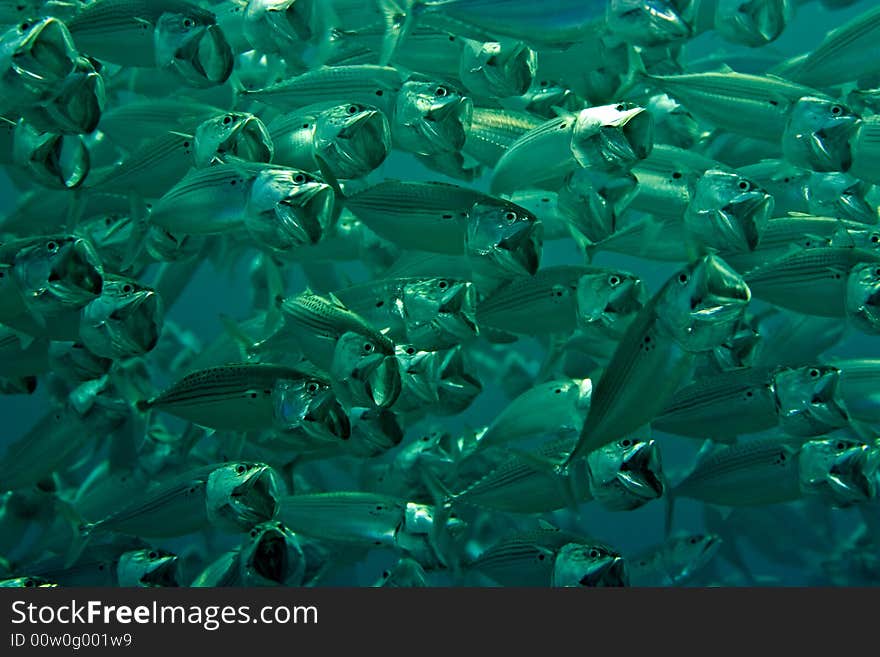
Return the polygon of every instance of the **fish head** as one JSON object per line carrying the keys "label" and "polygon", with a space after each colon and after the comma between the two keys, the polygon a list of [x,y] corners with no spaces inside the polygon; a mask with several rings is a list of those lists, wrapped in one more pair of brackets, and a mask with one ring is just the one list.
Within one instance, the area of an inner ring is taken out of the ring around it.
{"label": "fish head", "polygon": [[242,26],[245,38],[256,50],[271,53],[281,53],[287,56],[292,51],[303,48],[305,44],[318,36],[315,20],[319,18],[322,7],[320,3],[313,0],[249,0],[245,9]]}
{"label": "fish head", "polygon": [[717,534],[708,533],[704,534],[680,534],[671,537],[667,543],[668,555],[665,559],[672,564],[678,577],[683,577],[697,571],[709,562],[721,547],[722,540]]}
{"label": "fish head", "polygon": [[25,21],[9,29],[0,36],[0,73],[5,97],[3,102],[12,105],[25,105],[42,100],[49,100],[57,91],[57,86],[69,75],[74,72],[79,56],[72,37],[65,24],[55,18],[49,17],[36,21]]}
{"label": "fish head", "polygon": [[281,481],[275,471],[266,464],[249,462],[234,462],[221,465],[210,473],[207,483],[206,505],[208,518],[214,526],[231,531],[248,530],[255,525],[273,519],[278,510],[280,496],[283,492]]}
{"label": "fish head", "polygon": [[33,239],[19,251],[15,259],[13,271],[16,281],[28,308],[34,313],[49,314],[81,308],[101,295],[103,287],[103,268],[95,250],[89,241],[72,235],[56,235]]}
{"label": "fish head", "polygon": [[818,216],[832,216],[847,220],[870,225],[877,223],[878,213],[876,206],[870,203],[866,198],[871,189],[870,185],[846,173],[838,172],[814,172],[810,175],[807,187],[807,199],[811,213]]}
{"label": "fish head", "polygon": [[621,320],[632,316],[642,308],[647,300],[647,292],[640,278],[633,274],[623,271],[605,271],[585,275],[579,278],[576,289],[577,313],[579,323],[586,325],[596,322],[606,325],[614,324]]}
{"label": "fish head", "polygon": [[782,142],[784,154],[787,160],[816,171],[846,171],[850,168],[853,158],[849,142],[861,124],[861,118],[840,102],[830,98],[806,96],[796,102],[790,112]]}
{"label": "fish head", "polygon": [[638,179],[630,172],[615,172],[597,171],[587,168],[576,169],[567,177],[558,194],[558,206],[560,211],[577,230],[592,242],[598,242],[612,235],[617,229],[619,220],[631,202],[638,195]]}
{"label": "fish head", "polygon": [[607,171],[626,171],[649,155],[653,148],[653,118],[645,108],[628,103],[618,103],[610,105],[591,107],[580,111],[576,116],[571,142],[571,148],[574,158],[581,167]]}
{"label": "fish head", "polygon": [[758,47],[768,44],[778,38],[792,18],[794,10],[792,0],[719,0],[715,14],[715,29],[723,39],[751,47]]}
{"label": "fish head", "polygon": [[870,501],[876,497],[877,489],[876,477],[880,458],[876,448],[859,441],[845,438],[829,438],[822,440],[810,441],[804,444],[799,455],[799,469],[801,490],[806,495],[820,498],[836,507],[846,507]]}
{"label": "fish head", "polygon": [[537,68],[537,53],[521,42],[482,42],[465,39],[459,67],[459,78],[467,89],[477,97],[504,98],[522,95],[527,92],[534,78]]}
{"label": "fish head", "polygon": [[452,84],[412,79],[403,85],[396,101],[393,132],[396,142],[405,150],[422,156],[461,151],[465,143],[473,112],[473,101]]}
{"label": "fish head", "polygon": [[740,252],[753,251],[758,245],[762,234],[772,215],[774,204],[773,196],[750,179],[735,172],[719,170],[707,170],[697,183],[692,198],[685,215],[685,227],[690,238],[704,250],[719,252]]}
{"label": "fish head", "polygon": [[508,276],[526,275],[534,275],[539,268],[543,241],[543,226],[537,217],[524,208],[511,202],[499,199],[478,202],[470,209],[467,220],[465,240],[465,250],[470,259],[480,261]]}
{"label": "fish head", "polygon": [[123,586],[158,587],[174,587],[179,586],[178,577],[178,556],[169,552],[158,549],[144,548],[123,553],[120,557],[117,568],[119,581]]}
{"label": "fish head", "polygon": [[301,428],[310,436],[319,440],[329,441],[348,440],[351,435],[351,427],[348,415],[334,393],[328,380],[312,376],[305,376],[299,379],[284,379],[277,381],[273,389],[273,397],[275,408],[275,424],[281,431]]}
{"label": "fish head", "polygon": [[401,392],[398,406],[413,403],[417,409],[425,404],[432,405],[439,401],[439,389],[440,369],[442,352],[438,352],[421,350],[410,344],[397,344],[396,349],[396,355],[399,363],[401,375]]}
{"label": "fish head", "polygon": [[78,228],[78,232],[89,240],[95,247],[104,266],[111,270],[118,271],[122,269],[125,258],[130,248],[135,229],[135,223],[129,215],[113,212],[107,212],[95,216],[82,222]]}
{"label": "fish head", "polygon": [[609,28],[615,35],[628,42],[640,46],[656,46],[678,42],[693,37],[694,29],[686,12],[689,3],[672,0],[610,0],[606,12],[606,20]]}
{"label": "fish head", "polygon": [[285,251],[296,247],[318,243],[331,231],[336,219],[335,195],[331,186],[316,175],[295,169],[273,169],[262,170],[256,177],[249,199],[245,225],[254,239],[274,250]]}
{"label": "fish head", "polygon": [[197,127],[194,136],[194,159],[197,166],[205,167],[217,162],[222,162],[231,157],[252,162],[270,162],[273,156],[274,150],[271,138],[262,120],[252,114],[244,112],[229,112],[229,113],[206,120]]}
{"label": "fish head", "polygon": [[[875,263],[862,263],[855,266],[850,272],[847,283],[846,300],[847,317],[858,329],[867,334],[872,335],[880,334],[880,264]],[[876,230],[871,238],[876,237],[880,238]]]}
{"label": "fish head", "polygon": [[37,126],[46,131],[60,132],[70,134],[85,134],[93,132],[98,126],[106,100],[104,79],[95,67],[100,65],[86,57],[80,56],[77,60],[76,68],[60,84],[56,95],[47,103],[32,107],[28,115],[30,120]]}
{"label": "fish head", "polygon": [[341,386],[343,391],[352,397],[352,402],[356,405],[385,408],[394,404],[400,394],[401,388],[401,380],[400,365],[395,356],[393,343],[381,334],[367,335],[359,332],[347,331],[340,336],[334,349],[333,360],[330,372],[332,379]]}
{"label": "fish head", "polygon": [[442,355],[439,365],[439,381],[438,390],[439,402],[435,412],[441,415],[453,415],[464,411],[482,391],[482,383],[473,373],[475,369],[466,356],[463,346],[459,345],[451,349],[438,353]]}
{"label": "fish head", "polygon": [[266,584],[275,586],[289,583],[296,584],[302,576],[305,570],[305,557],[298,537],[281,523],[276,521],[262,523],[252,528],[245,539],[241,549],[241,563],[245,573],[245,581],[252,585]]}
{"label": "fish head", "polygon": [[322,166],[328,167],[337,179],[350,179],[363,177],[373,171],[384,162],[391,151],[391,129],[387,118],[383,112],[376,107],[357,103],[349,103],[327,109],[317,117],[313,139],[316,153],[322,159]]}
{"label": "fish head", "polygon": [[688,149],[695,145],[700,138],[703,132],[698,122],[686,108],[666,94],[656,94],[648,99],[645,105],[646,109],[652,116],[654,120],[655,142]]}
{"label": "fish head", "polygon": [[0,579],[0,588],[54,588],[59,585],[46,578],[33,576],[23,576],[14,578]]}
{"label": "fish head", "polygon": [[454,347],[461,342],[475,337],[478,332],[476,321],[476,291],[474,285],[469,281],[451,279],[439,277],[409,281],[404,286],[402,298],[407,339],[414,347],[434,350]]}
{"label": "fish head", "polygon": [[751,298],[750,290],[741,276],[719,257],[710,254],[692,262],[671,277],[657,295],[655,312],[659,322],[685,349],[696,351],[708,351],[726,341],[742,317]]}
{"label": "fish head", "polygon": [[154,32],[154,40],[157,68],[171,68],[189,85],[202,88],[223,84],[233,72],[234,60],[232,49],[216,19],[214,14],[195,5],[185,4],[185,11],[171,11],[163,13],[157,21]]}
{"label": "fish head", "polygon": [[357,408],[352,415],[352,439],[348,446],[349,453],[364,458],[371,458],[383,454],[401,443],[404,436],[403,429],[394,413],[385,408]]}
{"label": "fish head", "polygon": [[13,142],[12,156],[15,163],[29,172],[45,186],[57,189],[73,189],[82,185],[89,173],[91,166],[91,160],[89,150],[82,136],[69,134],[40,131],[33,125],[21,118],[16,127]]}
{"label": "fish head", "polygon": [[547,118],[552,118],[556,116],[555,108],[560,108],[569,112],[575,112],[583,108],[585,103],[574,91],[567,86],[554,80],[542,79],[533,79],[530,86],[522,96],[525,105],[524,109],[533,114]]}
{"label": "fish head", "polygon": [[834,366],[815,365],[806,367],[784,368],[774,373],[774,386],[777,409],[783,431],[793,436],[817,436],[847,426],[848,422],[848,415],[838,399],[838,392],[840,377],[840,370]]}
{"label": "fish head", "polygon": [[665,489],[660,453],[654,440],[627,437],[600,448],[587,456],[587,467],[590,490],[593,496],[606,510],[617,511],[632,510],[662,496]]}
{"label": "fish head", "polygon": [[151,223],[144,238],[145,250],[149,257],[159,262],[176,262],[190,260],[198,255],[202,250],[206,242],[206,238],[202,236],[195,236],[179,233],[173,233],[162,227]]}
{"label": "fish head", "polygon": [[383,571],[382,576],[376,585],[377,587],[410,588],[427,587],[427,579],[425,571],[419,562],[411,558],[405,557],[401,557],[399,561],[389,570]]}
{"label": "fish head", "polygon": [[101,296],[87,305],[81,313],[80,336],[84,344],[97,355],[109,358],[123,358],[146,354],[157,345],[162,328],[164,312],[161,298],[153,289],[143,286],[134,280],[120,277],[105,277]]}
{"label": "fish head", "polygon": [[630,582],[625,562],[617,552],[603,544],[579,543],[569,543],[560,548],[555,557],[553,566],[551,586],[556,587],[625,587]]}

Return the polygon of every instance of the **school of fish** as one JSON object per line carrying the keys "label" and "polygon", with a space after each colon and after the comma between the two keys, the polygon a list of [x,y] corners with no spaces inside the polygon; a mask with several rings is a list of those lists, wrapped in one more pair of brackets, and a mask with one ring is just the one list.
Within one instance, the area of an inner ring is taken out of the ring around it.
{"label": "school of fish", "polygon": [[[842,586],[880,584],[880,61],[880,6],[855,0],[0,0],[0,159],[5,187],[0,226],[0,441],[0,586],[503,586],[578,587],[775,585],[794,570],[802,583]],[[819,39],[784,40],[799,26],[819,21]],[[183,319],[195,315],[219,328],[211,335]]]}

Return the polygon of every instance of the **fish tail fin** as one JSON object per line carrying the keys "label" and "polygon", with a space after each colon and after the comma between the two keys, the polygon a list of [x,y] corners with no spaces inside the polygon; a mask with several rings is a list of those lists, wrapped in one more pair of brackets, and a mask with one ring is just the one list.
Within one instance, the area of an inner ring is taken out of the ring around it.
{"label": "fish tail fin", "polygon": [[381,49],[379,64],[383,66],[390,65],[397,53],[401,44],[411,31],[413,26],[414,13],[416,13],[416,2],[410,2],[411,7],[409,11],[405,10],[396,0],[376,0],[382,14],[386,30]]}

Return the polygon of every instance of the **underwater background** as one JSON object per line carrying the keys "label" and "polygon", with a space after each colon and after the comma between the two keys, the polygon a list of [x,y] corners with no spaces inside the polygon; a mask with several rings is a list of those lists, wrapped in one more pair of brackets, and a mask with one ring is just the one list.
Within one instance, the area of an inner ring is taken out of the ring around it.
{"label": "underwater background", "polygon": [[[877,541],[860,539],[857,547],[851,547],[853,536],[871,532],[870,519],[877,514],[873,492],[867,502],[838,506],[819,499],[803,499],[792,502],[737,508],[721,505],[711,508],[712,527],[706,524],[707,503],[694,499],[676,499],[673,531],[702,536],[710,532],[718,536],[724,548],[714,547],[708,563],[694,563],[693,574],[686,564],[677,568],[682,572],[655,581],[661,585],[750,585],[787,586],[814,585],[873,585],[880,572],[876,565]],[[230,322],[242,326],[272,303],[265,290],[256,289],[264,283],[265,272],[257,256],[262,253],[266,259],[275,256],[283,279],[284,296],[293,297],[308,289],[321,295],[336,291],[326,281],[342,282],[341,286],[382,279],[381,268],[372,262],[341,261],[306,271],[297,264],[296,245],[286,253],[238,229],[210,230],[207,240],[211,245],[195,256],[198,260],[178,297],[165,305],[163,326],[158,345],[142,355],[113,359],[113,369],[124,360],[144,360],[149,363],[149,382],[138,381],[137,388],[150,391],[145,400],[165,390],[187,372],[187,358],[195,359],[201,348],[224,339],[235,347],[235,337],[230,335]],[[646,47],[625,37],[621,42],[648,61],[667,46],[676,63],[669,71],[658,65],[658,75],[726,70],[725,65],[739,73],[762,75],[775,65],[799,54],[811,52],[827,37],[830,31],[874,9],[876,4],[869,0],[848,3],[798,2],[765,3],[784,6],[784,29],[766,44],[756,48],[738,44],[712,30],[672,42],[671,47],[661,41]],[[646,554],[666,541],[666,499],[663,495],[629,511],[611,511],[592,501],[540,514],[476,510],[467,506],[458,513],[467,523],[485,525],[468,549],[450,551],[463,565],[496,542],[515,533],[538,527],[538,518],[572,534],[597,538],[626,559],[635,555]],[[284,111],[284,105],[263,105],[235,92],[243,85],[239,72],[243,67],[254,80],[266,82],[249,87],[257,89],[319,67],[314,61],[305,66],[292,60],[277,76],[271,62],[283,58],[283,47],[273,52],[267,47],[269,64],[242,57],[249,40],[227,35],[236,55],[234,69],[223,84],[197,85],[178,71],[156,80],[152,96],[138,94],[139,81],[125,77],[133,73],[133,67],[96,53],[82,52],[93,57],[104,80],[102,111],[107,112],[143,98],[159,98],[186,103],[188,98],[218,107],[224,111],[251,112],[268,123]],[[464,410],[452,413],[402,414],[397,418],[404,436],[399,444],[372,458],[379,464],[390,464],[398,454],[434,430],[454,436],[470,435],[491,424],[512,399],[540,377],[538,370],[547,351],[547,336],[530,336],[526,325],[513,341],[505,339],[493,344],[485,335],[465,348],[493,354],[498,364],[510,353],[520,354],[524,366],[508,375],[509,386],[474,370],[473,375],[481,377],[482,390]],[[100,185],[89,186],[115,167],[114,158],[124,162],[136,149],[136,144],[111,150],[100,136],[102,124],[99,119],[94,130],[82,131],[84,144],[94,151],[90,170],[84,182],[67,191],[56,179],[54,187],[27,168],[6,156],[0,177],[0,216],[12,216],[22,205],[27,193],[49,194],[60,203],[65,203],[65,196],[80,199],[101,190]],[[402,557],[415,555],[395,546],[375,547],[355,541],[339,553],[337,541],[321,539],[321,518],[314,521],[316,535],[305,540],[328,545],[323,572],[312,584],[370,586],[383,579]],[[49,371],[38,373],[36,388],[28,394],[0,394],[0,452],[27,434],[44,415],[61,401],[81,382],[72,381],[63,373]],[[469,181],[460,175],[450,175],[429,163],[437,153],[419,154],[395,141],[387,156],[367,175],[370,185],[385,180],[445,182],[520,202],[514,195],[499,193],[493,185],[493,167],[486,166]],[[150,547],[178,555],[180,562],[177,584],[187,586],[193,579],[182,572],[200,574],[212,561],[240,545],[248,532],[214,527],[180,536],[142,538]],[[292,468],[305,483],[305,493],[359,490],[364,458],[343,456],[319,459]],[[638,275],[650,297],[682,268],[682,261],[660,261],[623,252],[612,252],[599,248],[591,252],[590,264]],[[662,455],[662,466],[667,489],[687,475],[703,442],[655,429],[649,433]],[[848,324],[847,316],[836,320],[847,326],[844,336],[823,352],[818,362],[832,363],[837,359],[880,358],[877,337]],[[91,453],[85,447],[64,461],[55,473],[58,497],[70,499],[89,474],[105,457],[105,452]],[[540,268],[586,264],[585,245],[591,240],[572,237],[548,238],[546,233],[540,248]],[[248,5],[278,5],[282,11],[300,11],[296,19],[312,26],[323,24],[315,16],[329,10],[329,2],[215,2],[204,1],[196,4],[223,17],[228,5],[240,5],[242,17],[248,13]],[[220,459],[240,448],[241,433],[217,427],[217,431],[201,437],[192,465]],[[67,550],[76,539],[62,541],[66,549],[54,547],[41,552],[13,548],[8,556],[8,578],[27,576],[44,577],[32,566],[60,554],[69,556]],[[37,125],[40,132],[72,136],[74,131],[51,128],[52,119],[33,120],[30,106],[49,105],[48,95],[37,93],[17,106],[3,105],[10,125],[22,122]],[[381,12],[371,7],[352,19],[344,27],[355,35],[358,29],[369,27],[380,36],[366,40],[374,56],[353,63],[379,64],[385,28]],[[189,425],[187,418],[175,417],[173,409],[164,414],[160,408],[137,407],[135,396],[127,395],[130,408],[146,423],[161,422],[171,436],[182,435]],[[22,544],[58,528],[35,513],[35,519],[10,521],[11,512],[7,500],[0,531],[20,532]],[[8,230],[0,219],[0,234],[4,248],[10,241],[64,233],[76,233],[76,228],[56,221],[56,229]],[[136,207],[146,201],[146,224],[162,193],[142,193],[135,182],[128,189],[114,188],[113,193],[126,199],[122,206]],[[612,5],[627,5],[631,11],[664,11],[689,16],[683,2],[662,2],[656,1],[608,3]],[[435,568],[423,562],[427,584],[446,585],[472,581],[445,567]],[[622,84],[620,97],[597,98],[559,111],[578,112],[582,108],[626,101],[639,105],[641,97]],[[88,12],[88,5],[117,4],[134,17],[143,3],[129,3],[113,0],[99,0],[94,3],[72,3],[83,7],[63,7],[62,20],[70,20],[80,12]],[[154,261],[125,271],[144,285],[155,287],[160,264]],[[537,66],[528,82],[540,80],[542,55],[546,45],[529,43],[524,34],[523,39],[536,53]],[[315,98],[315,102],[333,100],[348,102],[344,83],[337,83],[332,93]],[[340,182],[345,193],[368,188],[367,176]],[[8,74],[3,79],[3,93],[14,94],[27,87]],[[503,108],[497,97],[475,95],[474,106]],[[440,23],[410,29],[429,29],[452,34],[457,22]],[[54,12],[31,0],[35,12],[25,20],[40,20]],[[142,491],[124,490],[117,497],[117,508]],[[184,12],[186,3],[162,2],[168,13]],[[307,31],[299,22],[284,23],[298,39]],[[183,364],[173,372],[164,366],[173,360],[169,355],[178,352]],[[879,66],[871,74],[861,77],[858,89],[878,79]],[[209,163],[239,161],[222,150]],[[606,3],[597,3],[591,21],[602,21]],[[521,2],[511,0],[506,11],[500,1],[501,13],[516,14]],[[698,119],[708,135],[714,127],[683,101]],[[553,119],[553,110],[533,115],[538,124]],[[492,29],[480,25],[461,37],[472,37],[482,32],[492,33]],[[833,435],[845,435],[848,439],[865,438],[845,427]],[[77,520],[58,512],[54,521],[76,525]],[[725,548],[735,545],[741,560],[734,564]],[[749,309],[770,307],[753,294]],[[697,140],[688,149],[705,154],[705,141]],[[479,299],[490,293],[495,282],[476,289]],[[557,2],[534,3],[551,15]],[[442,78],[444,84],[463,86],[467,95],[467,85],[451,77]],[[319,166],[311,171],[317,178],[333,179]],[[407,246],[396,246],[384,237],[396,254],[407,254]],[[212,441],[231,446],[226,451],[204,446]],[[758,438],[779,435],[780,429],[774,428],[758,434]],[[876,194],[866,194],[876,220]],[[343,2],[338,17],[359,3]],[[234,20],[226,17],[219,24],[227,33]],[[52,210],[63,218],[70,210],[62,205]],[[817,361],[818,354],[806,354],[803,365]],[[497,36],[505,43],[518,40],[503,32]],[[86,555],[100,539],[94,539],[83,548]],[[12,3],[3,2],[3,17],[9,14]],[[565,13],[570,2],[559,2],[558,12]],[[36,167],[47,166],[32,155],[30,162]],[[249,34],[259,47],[261,31]],[[735,13],[734,5],[750,3],[720,3]],[[76,29],[72,28],[73,42],[80,48]],[[542,220],[539,204],[535,204],[535,218]],[[148,166],[139,175],[149,177],[153,168]],[[310,38],[317,43],[324,37],[313,32]],[[147,239],[133,230],[131,240]],[[6,255],[4,262],[14,266],[14,256]],[[76,586],[86,584],[88,579],[72,579]],[[664,132],[655,129],[655,146]],[[430,8],[423,14],[428,16],[443,9]],[[407,70],[392,57],[390,65]],[[138,468],[136,460],[121,467]],[[539,406],[530,411],[539,416],[543,410]],[[724,160],[717,148],[712,157]],[[422,14],[415,8],[409,9],[416,17]],[[174,327],[175,337],[169,336],[169,326]],[[285,457],[276,464],[281,472]],[[480,584],[494,583],[490,580],[475,580]],[[880,26],[871,26],[875,33],[880,34]],[[17,543],[6,538],[3,546]],[[101,495],[113,496],[113,492],[99,491]],[[428,72],[432,81],[438,78],[435,73]],[[94,244],[100,257],[102,245]],[[530,583],[530,575],[524,576],[523,583]],[[603,370],[593,362],[595,373]],[[160,475],[150,475],[151,479],[162,480]],[[656,381],[658,388],[664,387],[664,381]],[[63,568],[76,568],[70,561]],[[18,134],[16,145],[25,139]],[[543,379],[563,378],[557,374]],[[161,366],[156,355],[162,352]],[[185,348],[191,349],[191,355],[183,353]],[[14,40],[6,34],[5,43]],[[28,334],[16,327],[17,334]],[[45,546],[38,539],[33,545]],[[840,90],[829,84],[831,92]],[[137,221],[134,211],[129,219]],[[4,482],[0,471],[0,489]],[[549,428],[544,435],[554,435]],[[492,2],[485,4],[494,11]],[[608,175],[619,175],[617,169]],[[580,6],[591,4],[586,0]]]}

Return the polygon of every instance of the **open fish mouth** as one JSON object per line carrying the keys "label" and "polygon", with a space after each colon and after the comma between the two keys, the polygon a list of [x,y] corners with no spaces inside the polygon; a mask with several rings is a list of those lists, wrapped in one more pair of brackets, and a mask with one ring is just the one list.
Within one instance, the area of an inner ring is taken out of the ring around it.
{"label": "open fish mouth", "polygon": [[75,70],[77,59],[77,53],[72,37],[64,24],[53,18],[47,18],[32,25],[12,56],[12,68],[22,79],[26,86],[38,91],[53,85],[67,76]]}
{"label": "open fish mouth", "polygon": [[642,107],[629,107],[624,104],[582,111],[578,116],[572,139],[572,152],[575,159],[582,167],[616,171],[630,168],[649,155],[653,147],[653,120],[650,114]]}
{"label": "open fish mouth", "polygon": [[236,519],[243,524],[251,525],[270,520],[276,515],[278,508],[278,485],[274,473],[268,465],[256,465],[245,476],[244,481],[236,486],[230,495]]}
{"label": "open fish mouth", "polygon": [[[355,178],[374,170],[386,159],[391,150],[391,130],[387,118],[379,109],[361,109],[354,115],[348,118],[345,125],[335,137],[329,136],[325,138],[319,132],[316,136],[320,150],[325,153],[324,160],[335,166],[337,178]],[[321,143],[326,140],[326,144]]]}
{"label": "open fish mouth", "polygon": [[160,296],[151,290],[143,290],[136,293],[136,298],[131,302],[126,323],[129,329],[128,333],[134,338],[134,343],[140,352],[145,353],[153,350],[158,343],[162,327],[163,308]]}
{"label": "open fish mouth", "polygon": [[703,279],[697,296],[691,299],[691,315],[703,319],[716,319],[720,320],[733,319],[740,315],[751,298],[750,290],[739,274],[718,257],[710,255],[704,259]]}
{"label": "open fish mouth", "polygon": [[351,437],[351,424],[347,414],[332,392],[328,391],[312,402],[307,410],[302,422],[307,433],[312,434],[316,433],[324,438],[328,432],[334,439],[347,440]]}
{"label": "open fish mouth", "polygon": [[48,289],[53,297],[66,305],[75,306],[83,306],[100,296],[103,288],[103,271],[96,252],[88,241],[78,238],[67,248],[62,250],[59,258],[53,264],[48,276]]}
{"label": "open fish mouth", "polygon": [[875,208],[865,200],[864,195],[863,184],[859,182],[848,187],[841,192],[836,204],[843,218],[851,220],[859,223],[870,224],[874,224],[877,219],[877,213]]}
{"label": "open fish mouth", "polygon": [[383,357],[377,360],[362,377],[364,381],[364,390],[375,406],[381,408],[386,408],[392,406],[399,396],[402,388],[399,366],[397,359],[393,355]]}
{"label": "open fish mouth", "polygon": [[279,584],[283,583],[289,568],[289,559],[286,538],[280,530],[273,528],[264,531],[257,541],[252,560],[252,568],[259,575],[266,580]]}
{"label": "open fish mouth", "polygon": [[91,164],[90,151],[80,135],[46,133],[34,135],[34,141],[30,144],[15,142],[15,159],[48,186],[63,189],[74,189],[82,185],[89,173]]}
{"label": "open fish mouth", "polygon": [[79,58],[77,70],[62,81],[60,92],[49,102],[39,109],[45,113],[45,118],[35,119],[35,125],[46,121],[54,129],[71,134],[85,134],[93,132],[99,124],[105,102],[105,90],[103,78],[86,58]]}
{"label": "open fish mouth", "polygon": [[810,142],[811,155],[814,160],[813,164],[818,170],[833,171],[846,171],[852,166],[852,154],[850,144],[850,139],[858,125],[859,121],[856,117],[849,117],[836,122],[832,125],[821,129],[814,133]]}
{"label": "open fish mouth", "polygon": [[178,568],[178,556],[169,554],[164,556],[160,556],[151,562],[149,567],[139,580],[140,584],[145,587],[174,587],[178,586],[177,576]]}
{"label": "open fish mouth", "polygon": [[473,101],[468,97],[451,98],[448,102],[434,105],[419,124],[422,134],[430,145],[430,152],[420,153],[426,155],[430,155],[440,152],[458,152],[463,148],[467,137],[466,128],[470,125],[473,111]]}
{"label": "open fish mouth", "polygon": [[657,499],[663,495],[665,488],[661,475],[662,469],[659,450],[653,440],[639,443],[629,449],[625,454],[617,478],[627,491],[641,499],[648,500]]}
{"label": "open fish mouth", "polygon": [[[500,95],[513,96],[521,96],[527,92],[533,80],[535,71],[535,59],[533,51],[520,42],[499,67],[501,72],[497,80],[495,84],[499,89]],[[487,63],[491,66],[494,62],[490,59]]]}
{"label": "open fish mouth", "polygon": [[722,20],[720,13],[715,26],[725,38],[750,47],[757,47],[768,44],[778,38],[786,26],[791,17],[791,10],[786,3],[778,3],[750,0],[739,0],[736,9],[724,12]]}
{"label": "open fish mouth", "polygon": [[540,223],[527,220],[520,220],[506,227],[502,233],[501,239],[497,242],[497,246],[495,259],[513,271],[533,275],[539,268],[543,234],[543,229]]}
{"label": "open fish mouth", "polygon": [[826,479],[830,487],[835,503],[841,506],[847,506],[871,500],[876,497],[876,478],[877,466],[876,459],[872,458],[870,454],[871,449],[866,444],[849,449],[836,459],[830,470]]}
{"label": "open fish mouth", "polygon": [[758,246],[761,237],[771,216],[775,203],[774,198],[768,193],[752,193],[741,195],[730,202],[719,215],[721,221],[720,230],[726,243],[730,245],[731,250],[742,251],[752,251]]}
{"label": "open fish mouth", "polygon": [[287,241],[296,246],[315,244],[322,240],[332,222],[335,200],[334,192],[328,184],[321,182],[311,182],[300,186],[287,197],[276,204],[275,212],[280,224],[280,229]]}
{"label": "open fish mouth", "polygon": [[[629,581],[627,569],[624,561],[621,557],[611,554],[598,555],[598,549],[587,546],[579,546],[575,549],[583,554],[576,563],[568,564],[559,575],[554,571],[554,578],[557,585],[593,588],[608,587],[624,587],[628,585]],[[558,567],[559,557],[557,557],[557,569]],[[582,568],[581,572],[577,572],[578,568]],[[573,571],[566,574],[565,570]]]}
{"label": "open fish mouth", "polygon": [[183,77],[188,84],[199,87],[208,87],[223,84],[231,75],[234,65],[234,59],[231,48],[221,28],[216,25],[208,25],[187,38],[175,52],[171,67]]}
{"label": "open fish mouth", "polygon": [[271,139],[262,121],[255,117],[249,116],[240,120],[230,136],[219,145],[216,152],[221,155],[232,155],[250,162],[270,162],[273,155],[273,149]]}

